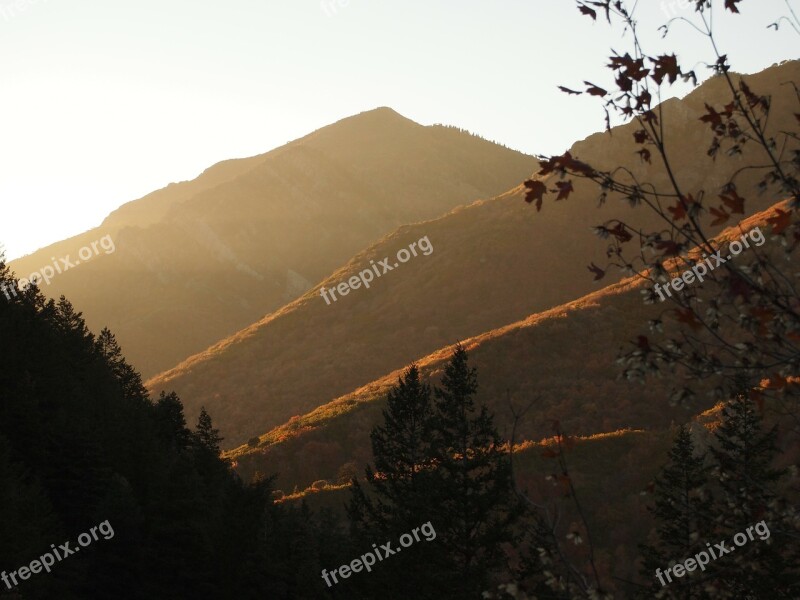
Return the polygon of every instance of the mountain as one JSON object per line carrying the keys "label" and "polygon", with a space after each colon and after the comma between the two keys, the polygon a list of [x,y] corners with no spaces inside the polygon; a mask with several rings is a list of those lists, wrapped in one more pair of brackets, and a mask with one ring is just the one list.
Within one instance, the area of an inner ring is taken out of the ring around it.
{"label": "mountain", "polygon": [[[612,270],[602,284],[593,282],[585,267],[590,263],[604,264],[606,247],[591,234],[591,227],[612,216],[622,216],[643,227],[655,227],[656,216],[621,204],[612,196],[596,210],[596,190],[579,182],[570,200],[548,205],[540,214],[523,202],[525,190],[521,185],[500,196],[458,208],[437,219],[402,227],[357,255],[299,299],[149,381],[150,390],[176,389],[185,401],[188,414],[195,415],[203,405],[214,415],[230,447],[344,396],[450,344],[497,329],[582,296],[623,277]],[[745,148],[745,158],[712,160],[706,154],[710,133],[699,124],[705,104],[726,102],[725,89],[714,79],[681,100],[668,101],[663,108],[677,160],[691,166],[679,177],[689,190],[704,187],[711,193],[753,156],[753,149]],[[634,125],[628,124],[573,145],[573,156],[598,165],[625,164],[641,179],[659,180],[664,177],[663,167],[640,162],[633,140]],[[793,119],[793,89],[783,83],[799,78],[800,61],[791,61],[748,78],[754,90],[772,95],[771,132],[788,128]],[[419,255],[363,288],[328,304],[321,294],[415,242],[427,238],[434,249],[428,256]],[[764,209],[780,198],[778,189],[750,198],[747,208],[752,212]],[[639,297],[624,306],[625,319],[631,327],[645,320]],[[741,195],[751,194],[759,176],[747,171],[737,179]],[[500,356],[492,373],[505,373]],[[583,391],[592,391],[596,382],[588,378]],[[615,427],[631,424],[611,419]],[[602,357],[588,355],[588,362]]]}
{"label": "mountain", "polygon": [[[627,429],[657,432],[685,422],[715,405],[713,400],[703,395],[679,407],[668,400],[675,381],[669,378],[649,378],[644,386],[622,379],[615,361],[618,349],[629,349],[638,335],[648,335],[648,319],[662,319],[666,330],[674,323],[670,304],[645,304],[643,292],[648,283],[636,275],[579,299],[465,340],[463,344],[470,354],[470,365],[478,368],[478,401],[485,403],[494,414],[501,435],[510,440],[513,423],[512,405],[518,411],[532,403],[528,416],[517,424],[516,440],[539,440],[552,435],[552,422],[557,420],[568,435],[589,436]],[[341,483],[371,461],[370,430],[381,421],[387,391],[395,384],[404,369],[398,369],[268,432],[255,443],[243,445],[227,454],[237,462],[237,470],[246,480],[256,472],[278,471],[282,489],[302,488],[320,479]],[[452,347],[444,347],[416,360],[422,378],[437,382],[450,358]],[[771,229],[765,220],[775,213],[772,208],[720,233],[720,238],[730,239],[739,236],[739,225],[746,231],[758,226],[766,234]],[[778,261],[782,250],[776,244],[762,245],[761,253],[774,252]],[[787,209],[783,202],[776,207]]]}
{"label": "mountain", "polygon": [[93,328],[111,327],[132,363],[147,376],[160,372],[295,299],[363,248],[401,225],[433,218],[462,204],[496,195],[520,183],[536,169],[536,160],[451,127],[419,125],[385,107],[342,120],[264,155],[216,164],[195,180],[171,185],[116,210],[98,228],[43,249],[10,264],[21,278],[67,255],[73,263],[80,247],[110,236],[103,250],[53,278],[41,291],[52,297],[67,295]]}

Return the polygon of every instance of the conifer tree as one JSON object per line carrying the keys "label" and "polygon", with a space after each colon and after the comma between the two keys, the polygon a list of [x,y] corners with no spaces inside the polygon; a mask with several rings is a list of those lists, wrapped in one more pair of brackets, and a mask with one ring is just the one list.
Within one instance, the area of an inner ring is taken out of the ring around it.
{"label": "conifer tree", "polygon": [[202,407],[196,428],[195,437],[200,446],[216,456],[220,455],[220,445],[224,438],[219,435],[219,430],[214,428],[210,415],[206,412],[205,407]]}
{"label": "conifer tree", "polygon": [[747,393],[743,391],[723,408],[721,425],[714,432],[714,445],[711,450],[716,463],[714,473],[720,488],[720,499],[715,509],[719,539],[725,539],[732,548],[734,537],[763,522],[760,530],[769,529],[769,537],[763,539],[757,534],[730,553],[716,561],[721,572],[715,586],[723,596],[744,597],[749,594],[759,598],[800,598],[800,575],[798,559],[798,538],[800,534],[796,509],[785,501],[779,487],[786,470],[774,468],[774,460],[779,451],[777,444],[777,426],[765,431],[762,417]]}
{"label": "conifer tree", "polygon": [[430,429],[433,412],[430,386],[420,381],[418,366],[412,364],[388,394],[387,407],[383,412],[384,424],[375,427],[370,434],[376,471],[367,465],[366,478],[374,493],[375,501],[368,499],[355,481],[353,501],[351,505],[356,522],[369,523],[371,527],[377,526],[385,533],[395,533],[419,524],[419,510],[428,503],[425,493],[426,482],[431,479],[430,456]]}
{"label": "conifer tree", "polygon": [[709,486],[709,467],[705,454],[697,454],[689,429],[684,425],[678,431],[668,455],[668,462],[662,469],[655,482],[655,503],[649,509],[656,519],[655,542],[641,547],[644,558],[641,571],[645,581],[653,581],[651,588],[643,593],[643,597],[675,598],[689,600],[710,598],[704,590],[707,573],[695,571],[682,578],[672,577],[670,581],[663,571],[675,561],[690,557],[706,549],[705,543],[714,539],[712,506],[713,499]]}
{"label": "conifer tree", "polygon": [[488,573],[504,565],[505,557],[501,544],[511,541],[511,526],[520,514],[520,506],[513,495],[509,457],[502,447],[502,442],[486,406],[476,406],[474,397],[478,389],[476,369],[468,366],[468,354],[459,343],[445,369],[441,388],[435,388],[435,408],[433,442],[433,455],[437,465],[436,489],[430,505],[431,520],[435,524],[443,546],[447,548],[456,566],[449,575],[451,588],[468,597],[488,588]]}

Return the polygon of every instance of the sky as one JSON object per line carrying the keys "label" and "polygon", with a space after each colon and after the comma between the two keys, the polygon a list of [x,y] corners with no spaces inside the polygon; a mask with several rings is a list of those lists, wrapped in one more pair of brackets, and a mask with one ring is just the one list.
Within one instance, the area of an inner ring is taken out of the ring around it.
{"label": "sky", "polygon": [[[631,46],[620,30],[580,15],[573,0],[138,0],[0,0],[0,224],[0,242],[10,260],[96,226],[116,207],[176,181],[190,180],[218,161],[263,153],[347,116],[384,105],[421,124],[448,123],[530,154],[555,154],[603,127],[603,114],[596,100],[564,95],[555,86],[581,87],[584,80],[608,85],[610,73],[604,67],[612,48],[624,53]],[[786,59],[798,58],[800,36],[787,26],[776,32],[766,26],[788,12],[785,0],[743,0],[739,17],[716,14],[720,46],[738,72],[755,72]],[[636,12],[648,55],[670,48],[702,75],[710,54],[709,42],[682,22],[675,23],[665,41],[656,29],[670,17],[693,17],[687,0],[640,0]],[[678,85],[664,94],[683,95],[689,88]]]}

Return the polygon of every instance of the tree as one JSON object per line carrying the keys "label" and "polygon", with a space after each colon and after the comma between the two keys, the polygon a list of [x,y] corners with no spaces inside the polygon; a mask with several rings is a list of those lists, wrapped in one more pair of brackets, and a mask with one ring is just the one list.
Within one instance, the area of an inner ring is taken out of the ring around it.
{"label": "tree", "polygon": [[375,463],[375,471],[370,465],[366,466],[366,479],[373,491],[375,501],[365,497],[358,482],[354,480],[353,495],[354,502],[350,504],[353,521],[359,525],[378,526],[382,532],[394,535],[418,524],[420,512],[429,502],[426,496],[426,482],[431,476],[431,459],[430,432],[433,414],[430,386],[420,381],[418,366],[412,364],[389,392],[387,399],[387,407],[383,412],[384,424],[375,427],[370,435]]}
{"label": "tree", "polygon": [[214,428],[210,415],[206,412],[205,407],[202,407],[196,428],[195,437],[200,447],[217,456],[220,454],[220,445],[224,438],[219,435],[219,430]]}
{"label": "tree", "polygon": [[[762,393],[800,428],[799,387],[787,384],[800,362],[800,300],[789,261],[800,245],[800,224],[796,216],[800,203],[800,160],[797,111],[776,115],[770,98],[749,85],[746,77],[734,74],[713,27],[715,10],[738,14],[742,0],[697,0],[686,14],[662,26],[665,37],[673,27],[692,27],[709,41],[710,56],[707,65],[724,86],[730,100],[720,106],[707,105],[697,125],[706,129],[709,140],[706,163],[696,167],[710,169],[727,159],[736,160],[726,172],[726,180],[705,188],[676,166],[681,159],[672,152],[672,124],[661,97],[678,80],[697,82],[697,74],[681,65],[675,54],[648,55],[638,34],[635,13],[624,0],[577,1],[579,11],[595,20],[600,12],[610,22],[621,21],[632,40],[629,53],[614,52],[608,65],[617,86],[609,91],[588,82],[584,92],[563,88],[567,93],[588,94],[602,100],[609,130],[611,113],[630,123],[641,164],[598,168],[568,153],[544,158],[538,175],[527,182],[527,200],[541,209],[544,198],[553,193],[559,201],[568,199],[583,182],[598,190],[600,204],[613,197],[646,210],[647,225],[634,223],[634,217],[608,219],[594,228],[598,236],[607,242],[608,265],[589,267],[599,280],[611,266],[649,281],[646,300],[672,308],[650,322],[652,334],[640,336],[619,358],[625,378],[641,382],[650,374],[667,374],[677,382],[671,394],[672,402],[686,404],[698,395],[701,387],[711,387],[715,400],[724,401],[736,393],[736,375],[744,372],[751,380],[770,379]],[[758,197],[786,201],[770,208],[761,224],[778,243],[761,248],[738,237],[745,230],[714,237],[722,224],[736,225],[735,219],[746,217]],[[666,298],[664,289],[673,277],[692,282],[675,286]],[[800,101],[800,91],[795,83],[791,83],[796,101]],[[724,257],[742,253],[733,261]]]}
{"label": "tree", "polygon": [[723,407],[721,425],[714,432],[714,446],[710,449],[716,463],[714,473],[721,491],[719,502],[714,508],[715,520],[721,539],[730,540],[762,521],[770,531],[769,539],[751,539],[717,564],[724,570],[714,586],[721,591],[739,598],[748,593],[759,597],[782,598],[797,598],[800,591],[800,555],[798,515],[793,503],[785,501],[780,484],[787,471],[773,467],[778,451],[777,443],[777,426],[764,430],[762,417],[746,393],[741,393]]}
{"label": "tree", "polygon": [[[353,478],[348,513],[355,539],[366,551],[374,541],[396,538],[425,522],[432,502],[431,493],[434,479],[439,476],[432,463],[431,430],[433,422],[433,411],[430,386],[421,381],[418,366],[412,363],[388,394],[387,408],[383,410],[383,424],[372,429],[371,438],[375,469],[367,465],[365,475],[368,490],[364,489],[357,479]],[[379,593],[385,581],[389,581],[392,591],[399,598],[413,593],[421,587],[432,589],[436,584],[433,570],[422,571],[412,565],[420,566],[428,562],[441,565],[441,554],[432,553],[430,548],[419,547],[396,558],[397,568],[389,572],[382,571],[381,579],[373,578],[359,586],[366,596]],[[412,579],[406,576],[410,569],[416,573]]]}
{"label": "tree", "polygon": [[657,593],[659,598],[671,598],[688,600],[710,598],[705,591],[705,572],[694,571],[683,578],[668,582],[662,571],[678,560],[693,556],[706,549],[705,543],[717,537],[714,533],[712,508],[713,498],[709,484],[710,467],[704,453],[698,456],[688,427],[682,426],[678,431],[668,455],[668,462],[662,469],[655,482],[655,504],[649,509],[657,521],[654,543],[641,547],[644,558],[641,570],[644,580],[653,582],[652,587],[644,592],[643,597],[650,598]]}
{"label": "tree", "polygon": [[511,527],[522,511],[513,494],[509,458],[486,405],[476,406],[474,397],[478,389],[476,369],[469,367],[467,351],[459,344],[455,349],[442,379],[441,386],[435,389],[435,407],[433,441],[433,455],[437,465],[434,495],[431,499],[430,511],[442,544],[448,548],[455,564],[455,570],[450,575],[452,589],[461,591],[465,597],[486,589],[491,571],[506,565],[503,544],[511,542]]}

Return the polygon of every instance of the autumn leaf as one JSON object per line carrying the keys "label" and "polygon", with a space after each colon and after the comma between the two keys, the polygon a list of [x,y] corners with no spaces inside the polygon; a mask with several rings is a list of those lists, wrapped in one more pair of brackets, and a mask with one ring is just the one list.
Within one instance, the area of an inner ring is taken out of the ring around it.
{"label": "autumn leaf", "polygon": [[722,118],[720,114],[712,107],[706,103],[705,106],[708,114],[702,116],[700,119],[702,122],[706,122],[711,124],[713,128],[722,127]]}
{"label": "autumn leaf", "polygon": [[664,252],[663,256],[676,256],[680,254],[681,249],[681,245],[671,240],[664,240],[656,243],[656,248],[659,250],[663,250]]}
{"label": "autumn leaf", "polygon": [[559,191],[556,201],[563,200],[567,199],[574,190],[573,185],[571,180],[567,181],[560,181],[555,183],[558,193]]}
{"label": "autumn leaf", "polygon": [[609,233],[615,237],[620,243],[625,243],[631,240],[632,236],[630,232],[628,232],[623,223],[618,223],[614,228],[609,230]]}
{"label": "autumn leaf", "polygon": [[609,93],[605,89],[601,88],[590,82],[584,80],[584,83],[588,86],[587,93],[591,95],[602,97],[606,96]]}
{"label": "autumn leaf", "polygon": [[791,223],[791,218],[790,214],[780,209],[775,208],[775,216],[767,219],[767,222],[773,225],[772,233],[777,235],[782,233]]}
{"label": "autumn leaf", "polygon": [[680,74],[676,54],[659,56],[655,61],[655,67],[653,71],[653,78],[660,86],[666,76],[670,84],[675,83],[675,82]]}
{"label": "autumn leaf", "polygon": [[642,144],[649,140],[650,137],[647,131],[643,129],[637,131],[633,133],[636,144]]}
{"label": "autumn leaf", "polygon": [[528,204],[535,200],[536,204],[537,212],[541,210],[543,195],[547,192],[547,187],[543,182],[536,180],[529,180],[524,183],[527,189],[525,200]]}
{"label": "autumn leaf", "polygon": [[730,189],[719,196],[732,214],[744,214],[744,205],[745,199],[739,196],[735,189]]}
{"label": "autumn leaf", "polygon": [[585,15],[588,15],[592,17],[592,19],[596,21],[597,14],[596,11],[584,5],[579,5],[578,7],[581,13]]}
{"label": "autumn leaf", "polygon": [[726,222],[731,216],[721,207],[718,209],[713,207],[709,210],[712,216],[717,217],[711,222],[711,226],[715,226],[720,225]]}
{"label": "autumn leaf", "polygon": [[667,209],[672,215],[674,221],[679,221],[687,217],[686,204],[683,199],[679,199],[675,207],[668,207]]}
{"label": "autumn leaf", "polygon": [[702,328],[702,324],[697,318],[694,312],[691,308],[687,308],[683,309],[676,309],[675,311],[677,321],[689,325],[694,330],[696,331]]}
{"label": "autumn leaf", "polygon": [[648,149],[644,148],[637,152],[637,154],[639,154],[642,161],[651,164],[651,153]]}
{"label": "autumn leaf", "polygon": [[558,86],[558,89],[568,94],[575,95],[581,95],[583,92],[573,90],[564,86]]}
{"label": "autumn leaf", "polygon": [[736,5],[743,0],[725,0],[725,8],[729,9],[731,12],[735,13],[739,13],[739,11]]}
{"label": "autumn leaf", "polygon": [[601,280],[605,275],[605,271],[596,266],[593,262],[587,269],[595,275],[594,280],[595,281]]}

